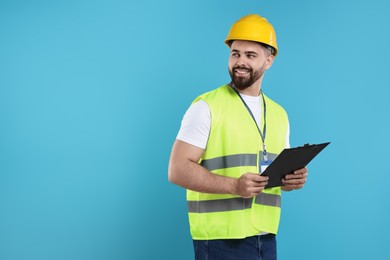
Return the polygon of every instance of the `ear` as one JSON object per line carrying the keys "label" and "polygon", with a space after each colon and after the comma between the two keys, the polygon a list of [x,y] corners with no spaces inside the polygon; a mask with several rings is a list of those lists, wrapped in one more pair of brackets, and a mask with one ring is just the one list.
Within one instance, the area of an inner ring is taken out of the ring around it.
{"label": "ear", "polygon": [[268,55],[267,59],[266,57],[266,63],[265,61],[266,66],[265,67],[267,71],[272,65],[275,58],[275,56],[271,54],[272,55]]}

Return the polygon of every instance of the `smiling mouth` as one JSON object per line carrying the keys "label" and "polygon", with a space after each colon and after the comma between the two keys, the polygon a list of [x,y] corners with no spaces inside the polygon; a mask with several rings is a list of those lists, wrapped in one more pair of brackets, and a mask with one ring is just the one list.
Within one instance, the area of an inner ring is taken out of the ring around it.
{"label": "smiling mouth", "polygon": [[248,69],[234,69],[234,73],[238,76],[245,76],[249,74],[250,72],[250,70]]}

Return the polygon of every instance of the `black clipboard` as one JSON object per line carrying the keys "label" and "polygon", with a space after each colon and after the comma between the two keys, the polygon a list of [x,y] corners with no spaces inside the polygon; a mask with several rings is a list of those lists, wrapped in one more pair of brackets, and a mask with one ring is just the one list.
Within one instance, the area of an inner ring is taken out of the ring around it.
{"label": "black clipboard", "polygon": [[312,159],[318,155],[330,142],[319,144],[305,144],[304,146],[293,148],[284,149],[276,158],[265,170],[261,175],[265,176],[269,176],[268,184],[264,188],[270,188],[274,187],[283,186],[282,180],[285,175],[292,173],[296,170],[306,167]]}

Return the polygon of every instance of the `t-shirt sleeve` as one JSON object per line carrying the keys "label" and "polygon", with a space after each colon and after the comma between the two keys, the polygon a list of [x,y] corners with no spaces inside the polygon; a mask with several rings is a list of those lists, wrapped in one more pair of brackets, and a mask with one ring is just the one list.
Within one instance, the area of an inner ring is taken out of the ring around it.
{"label": "t-shirt sleeve", "polygon": [[211,118],[210,111],[208,104],[203,100],[199,100],[191,105],[186,112],[182,120],[180,129],[176,138],[177,139],[203,149],[207,148],[206,147],[210,131],[211,122]]}

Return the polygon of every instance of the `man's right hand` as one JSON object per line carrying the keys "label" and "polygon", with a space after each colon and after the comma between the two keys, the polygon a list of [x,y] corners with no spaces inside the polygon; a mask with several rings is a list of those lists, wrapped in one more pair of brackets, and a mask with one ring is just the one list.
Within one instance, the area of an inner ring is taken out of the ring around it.
{"label": "man's right hand", "polygon": [[261,176],[260,174],[256,173],[246,173],[241,176],[241,177],[237,179],[236,186],[236,194],[244,198],[251,198],[260,194],[268,183],[269,176]]}

